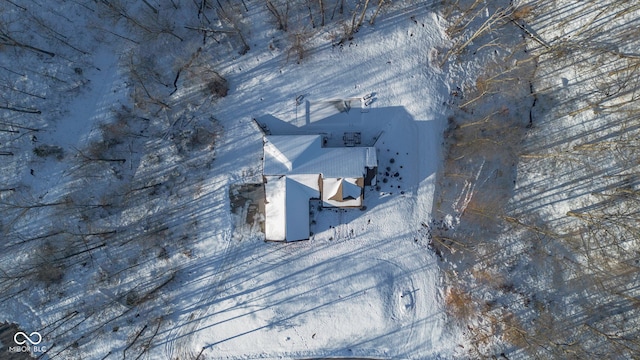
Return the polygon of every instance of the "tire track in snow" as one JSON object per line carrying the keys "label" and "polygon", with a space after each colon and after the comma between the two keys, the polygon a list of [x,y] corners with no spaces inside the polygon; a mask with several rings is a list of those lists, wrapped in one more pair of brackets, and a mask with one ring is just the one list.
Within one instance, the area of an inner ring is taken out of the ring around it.
{"label": "tire track in snow", "polygon": [[[398,296],[403,300],[393,299],[391,306],[399,308],[398,315],[400,321],[407,321],[410,323],[409,334],[406,338],[405,349],[405,353],[409,350],[408,348],[412,342],[415,331],[416,317],[417,319],[416,308],[416,297],[415,295],[419,289],[416,289],[411,272],[405,268],[402,264],[388,259],[376,258],[376,260],[391,265],[399,270],[398,276],[394,276],[394,283],[392,287],[392,296]],[[405,284],[405,281],[396,283],[397,279],[404,276],[408,277]],[[403,318],[408,316],[412,317],[408,320]],[[397,295],[394,290],[399,290]],[[404,303],[409,299],[409,303]],[[406,307],[404,309],[400,308],[402,306]],[[408,290],[406,285],[408,285]]]}

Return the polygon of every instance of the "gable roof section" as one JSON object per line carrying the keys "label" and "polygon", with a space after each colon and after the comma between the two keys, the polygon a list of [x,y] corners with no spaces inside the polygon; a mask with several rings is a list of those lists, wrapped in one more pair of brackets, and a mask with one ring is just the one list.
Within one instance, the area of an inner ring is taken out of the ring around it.
{"label": "gable roof section", "polygon": [[309,225],[309,214],[310,198],[319,198],[319,192],[317,188],[313,189],[293,179],[287,178],[286,195],[286,220],[286,240],[292,241],[308,239],[310,234]]}
{"label": "gable roof section", "polygon": [[372,168],[377,166],[377,159],[375,148],[371,147],[327,148],[322,148],[322,140],[320,135],[280,135],[276,136],[266,136],[264,146],[264,162],[263,175],[321,174],[326,178],[332,177],[336,178],[343,177],[356,178],[364,176],[366,167]]}
{"label": "gable roof section", "polygon": [[298,173],[321,173],[324,178],[344,178],[342,177],[357,178],[365,175],[365,167],[367,167],[367,148],[361,147],[355,148],[322,148],[316,157],[292,170]]}
{"label": "gable roof section", "polygon": [[265,137],[264,150],[264,175],[282,175],[290,173],[295,168],[314,158],[321,151],[321,139],[320,135],[299,135],[295,136],[278,135]]}
{"label": "gable roof section", "polygon": [[362,193],[364,180],[361,178],[326,178],[322,180],[322,196],[323,206],[338,207],[358,207],[362,206]]}
{"label": "gable roof section", "polygon": [[286,240],[286,177],[268,176],[270,177],[266,177],[265,188],[265,195],[266,199],[265,204],[265,236],[267,240],[278,241],[282,241]]}
{"label": "gable roof section", "polygon": [[265,235],[268,240],[277,241],[293,241],[307,239],[309,238],[309,200],[312,198],[319,198],[320,194],[319,189],[319,175],[293,175],[292,177],[282,176],[267,176],[265,187],[266,196],[265,211],[267,220],[265,223]]}
{"label": "gable roof section", "polygon": [[352,181],[342,178],[336,182],[338,185],[336,190],[328,193],[330,200],[341,201],[352,199],[357,199],[361,194],[362,188],[356,184],[356,179],[349,179]]}

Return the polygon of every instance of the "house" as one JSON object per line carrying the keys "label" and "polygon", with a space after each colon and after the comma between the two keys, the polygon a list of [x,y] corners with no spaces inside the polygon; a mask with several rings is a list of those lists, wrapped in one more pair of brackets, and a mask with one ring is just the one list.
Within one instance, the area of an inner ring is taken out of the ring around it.
{"label": "house", "polygon": [[363,207],[364,187],[375,185],[377,169],[377,156],[375,147],[323,147],[322,135],[274,135],[264,137],[264,149],[263,178],[265,185],[265,227],[266,241],[293,241],[309,239],[309,200],[314,199],[322,200],[322,207],[359,208]]}

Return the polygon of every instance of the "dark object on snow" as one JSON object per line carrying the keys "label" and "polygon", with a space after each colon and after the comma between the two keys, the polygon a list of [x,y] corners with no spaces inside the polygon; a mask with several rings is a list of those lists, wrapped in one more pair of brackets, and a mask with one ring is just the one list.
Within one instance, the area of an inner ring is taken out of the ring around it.
{"label": "dark object on snow", "polygon": [[61,147],[53,145],[48,145],[44,144],[38,146],[33,149],[33,153],[37,156],[39,157],[43,157],[54,156],[56,159],[61,160],[64,156],[64,151]]}
{"label": "dark object on snow", "polygon": [[214,75],[209,80],[207,84],[207,89],[212,93],[210,94],[216,95],[220,97],[225,97],[229,91],[227,80],[215,72]]}

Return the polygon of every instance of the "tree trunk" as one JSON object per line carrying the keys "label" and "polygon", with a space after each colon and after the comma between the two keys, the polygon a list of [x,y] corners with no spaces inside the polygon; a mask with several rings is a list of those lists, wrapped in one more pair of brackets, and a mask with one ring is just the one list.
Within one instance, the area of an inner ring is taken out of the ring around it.
{"label": "tree trunk", "polygon": [[310,19],[312,26],[312,28],[315,28],[315,23],[312,12],[311,4],[311,0],[307,0],[307,5],[309,13]]}
{"label": "tree trunk", "polygon": [[0,109],[8,110],[18,112],[34,114],[41,114],[41,111],[37,109],[27,108],[17,108],[9,106],[0,106]]}
{"label": "tree trunk", "polygon": [[380,0],[380,1],[376,10],[372,18],[371,18],[369,23],[372,25],[374,24],[375,19],[377,16],[380,10],[384,3],[384,0]]}
{"label": "tree trunk", "polygon": [[370,0],[366,0],[365,4],[358,22],[355,28],[356,30],[357,31],[361,25],[365,16]]}
{"label": "tree trunk", "polygon": [[7,33],[0,31],[0,44],[10,46],[19,47],[37,52],[47,55],[54,58],[55,54],[51,52],[26,44],[21,43],[13,38]]}

